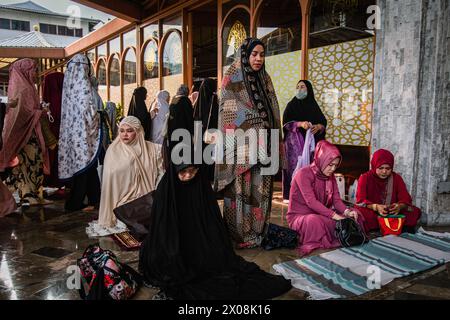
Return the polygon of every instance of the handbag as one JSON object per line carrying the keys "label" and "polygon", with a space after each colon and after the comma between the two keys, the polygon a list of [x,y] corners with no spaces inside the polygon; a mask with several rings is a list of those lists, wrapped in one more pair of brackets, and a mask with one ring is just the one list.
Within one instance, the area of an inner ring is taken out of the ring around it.
{"label": "handbag", "polygon": [[130,234],[139,241],[143,240],[149,231],[149,226],[153,201],[153,191],[130,202],[124,204],[112,210],[113,211],[117,219],[123,222],[127,226],[130,231]]}
{"label": "handbag", "polygon": [[95,244],[87,247],[81,258],[76,260],[80,273],[81,285],[79,291],[80,297],[84,300],[125,300],[131,298],[138,290],[142,283],[142,278],[134,269],[127,265],[119,262],[114,253],[109,250],[103,250],[99,245]]}
{"label": "handbag", "polygon": [[[203,142],[206,144],[213,144],[215,141],[215,134],[208,131],[209,130],[210,122],[213,106],[214,100],[216,96],[216,93],[214,93],[211,100],[210,110],[208,118],[207,124],[203,137]],[[198,104],[196,102],[195,107],[193,114],[195,115],[197,107]],[[195,138],[194,141],[196,141]]]}
{"label": "handbag", "polygon": [[336,222],[335,232],[336,236],[343,247],[359,246],[369,241],[365,233],[361,228],[359,224],[353,219],[349,218],[345,218]]}
{"label": "handbag", "polygon": [[389,235],[398,235],[402,233],[402,229],[404,225],[405,217],[404,215],[391,215],[383,216],[379,215],[378,218],[380,229],[382,236]]}

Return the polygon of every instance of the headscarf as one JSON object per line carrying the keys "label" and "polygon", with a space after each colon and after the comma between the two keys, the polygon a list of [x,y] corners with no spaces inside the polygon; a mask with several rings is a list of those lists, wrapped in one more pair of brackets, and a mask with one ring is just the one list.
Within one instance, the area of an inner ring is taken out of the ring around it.
{"label": "headscarf", "polygon": [[183,84],[181,84],[176,93],[177,96],[184,96],[188,97],[189,93],[189,89],[187,85]]}
{"label": "headscarf", "polygon": [[162,135],[163,129],[167,116],[169,112],[169,104],[167,101],[169,97],[169,92],[165,90],[162,90],[157,93],[156,98],[155,105],[158,109],[158,113],[156,115],[152,120],[152,137],[151,139],[153,143],[162,144],[164,138]]}
{"label": "headscarf", "polygon": [[[316,100],[315,101],[314,91],[311,83],[307,80],[301,80],[298,82],[304,82],[307,88],[308,95],[305,99],[301,100],[294,97],[288,104],[283,114],[283,125],[293,121],[306,121],[311,122],[313,125],[318,124],[322,124],[325,128],[327,125],[327,121]],[[317,142],[325,138],[325,131],[315,136],[316,143]],[[306,134],[306,130],[300,127],[300,131],[304,138]]]}
{"label": "headscarf", "polygon": [[96,163],[100,147],[101,137],[100,116],[97,109],[97,98],[89,77],[90,64],[86,56],[82,54],[77,54],[68,62],[66,71],[64,77],[61,117],[60,136],[58,155],[59,167],[59,179],[69,179],[84,172]]}
{"label": "headscarf", "polygon": [[17,101],[17,106],[8,109],[5,118],[5,125],[3,129],[3,147],[0,153],[0,171],[4,170],[23,148],[29,140],[33,132],[36,134],[44,160],[44,173],[49,175],[49,161],[41,128],[40,119],[42,112],[40,106],[38,93],[34,84],[34,80],[36,73],[36,61],[27,58],[16,61],[11,65],[10,70],[8,93],[8,102]]}
{"label": "headscarf", "polygon": [[64,74],[61,72],[54,72],[45,76],[44,82],[43,95],[43,101],[50,103],[49,107],[52,117],[54,121],[49,123],[50,129],[58,140],[59,135],[61,118],[61,109],[62,95],[64,79]]}
{"label": "headscarf", "polygon": [[[195,106],[194,111],[194,120],[198,121],[202,121],[203,132],[210,128],[217,128],[218,122],[218,99],[216,93],[216,88],[217,86],[216,81],[210,78],[206,78],[202,83],[200,87],[199,93],[199,97]],[[208,119],[209,121],[209,127],[208,124]]]}
{"label": "headscarf", "polygon": [[342,163],[342,157],[337,147],[329,142],[325,140],[321,140],[317,145],[315,151],[314,158],[314,162],[310,166],[316,177],[320,180],[325,181],[325,194],[326,200],[325,202],[327,207],[332,204],[333,188],[333,181],[332,177],[326,176],[323,172],[329,164],[337,158],[341,159],[338,166]]}
{"label": "headscarf", "polygon": [[337,158],[341,159],[338,166],[342,163],[342,157],[337,147],[326,140],[321,140],[317,145],[315,151],[314,158],[314,162],[310,165],[315,174],[319,179],[326,180],[330,179],[323,172],[330,163]]}
{"label": "headscarf", "polygon": [[119,127],[127,125],[134,129],[136,133],[135,139],[128,144],[123,143],[118,136],[108,148],[105,158],[103,170],[101,197],[99,212],[99,224],[105,227],[114,227],[116,224],[116,219],[113,213],[113,209],[123,204],[134,200],[156,189],[157,178],[162,169],[161,147],[144,139],[144,132],[139,119],[133,116],[127,116],[120,122]]}
{"label": "headscarf", "polygon": [[358,188],[356,196],[358,204],[383,204],[388,196],[388,184],[390,179],[392,179],[392,193],[390,196],[391,200],[389,204],[400,202],[406,204],[411,205],[412,201],[411,197],[401,176],[393,171],[392,172],[391,176],[385,179],[381,179],[376,173],[376,169],[386,164],[390,166],[394,170],[394,155],[389,151],[385,149],[379,149],[373,154],[371,162],[371,167],[370,171],[362,175],[360,179],[361,183],[358,183]]}
{"label": "headscarf", "polygon": [[[226,139],[226,129],[234,129],[232,130],[240,129],[246,131],[251,128],[257,132],[262,129],[280,129],[280,115],[278,103],[272,82],[263,65],[259,71],[255,71],[250,67],[249,57],[253,48],[257,45],[265,46],[259,39],[249,38],[244,41],[239,50],[237,58],[228,69],[222,81],[221,98],[220,97],[218,128]],[[253,164],[220,164],[216,166],[215,186],[217,190],[221,190],[231,183],[237,176],[242,174],[252,168]],[[237,148],[235,143],[234,156],[238,153]],[[248,145],[241,150],[250,150]],[[270,137],[267,148],[270,150]],[[224,159],[228,157],[223,151]],[[245,155],[246,159],[248,154]]]}
{"label": "headscarf", "polygon": [[139,87],[134,90],[132,98],[130,102],[127,116],[133,116],[137,117],[140,121],[144,130],[144,134],[145,140],[149,141],[151,137],[151,118],[146,105],[145,102],[147,94],[147,89],[144,87]]}

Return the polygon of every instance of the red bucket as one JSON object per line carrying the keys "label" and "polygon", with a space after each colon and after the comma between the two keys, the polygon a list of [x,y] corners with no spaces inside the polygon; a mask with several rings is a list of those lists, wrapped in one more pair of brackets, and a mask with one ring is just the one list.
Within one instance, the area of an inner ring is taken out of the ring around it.
{"label": "red bucket", "polygon": [[380,228],[381,233],[383,236],[388,235],[398,235],[402,233],[402,229],[404,225],[405,217],[404,215],[391,215],[383,216],[379,215],[378,220]]}

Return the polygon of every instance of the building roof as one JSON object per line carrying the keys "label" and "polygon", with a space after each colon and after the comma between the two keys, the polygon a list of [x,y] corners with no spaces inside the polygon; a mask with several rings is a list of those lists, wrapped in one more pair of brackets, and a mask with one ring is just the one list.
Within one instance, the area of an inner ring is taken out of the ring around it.
{"label": "building roof", "polygon": [[0,48],[63,48],[67,46],[80,38],[74,37],[62,37],[54,35],[46,34],[36,31],[32,31],[22,35],[6,39],[0,41]]}
{"label": "building roof", "polygon": [[31,1],[27,1],[25,2],[12,4],[3,6],[17,9],[20,9],[28,11],[37,12],[49,13],[53,13],[53,12],[44,7],[41,6]]}
{"label": "building roof", "polygon": [[[53,16],[66,17],[64,18],[70,17],[69,15],[61,14],[52,11],[31,1],[25,1],[27,2],[23,2],[14,4],[5,5],[0,3],[0,9],[6,9],[10,10],[27,12],[39,14],[49,15]],[[86,20],[94,22],[98,22],[101,21],[97,19],[85,18],[81,17],[82,20]]]}

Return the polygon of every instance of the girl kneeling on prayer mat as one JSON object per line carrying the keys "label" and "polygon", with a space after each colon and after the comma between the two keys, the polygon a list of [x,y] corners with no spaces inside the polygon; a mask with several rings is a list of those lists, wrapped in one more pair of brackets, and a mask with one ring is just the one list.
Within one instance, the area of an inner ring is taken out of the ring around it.
{"label": "girl kneeling on prayer mat", "polygon": [[421,214],[421,210],[412,205],[412,199],[401,176],[397,173],[393,171],[394,165],[394,156],[389,150],[381,149],[374,153],[371,162],[371,170],[360,176],[356,196],[356,201],[358,208],[364,216],[366,221],[366,232],[379,229],[378,215],[395,215],[400,214],[405,215],[403,231],[414,233],[417,224]]}
{"label": "girl kneeling on prayer mat", "polygon": [[127,116],[119,123],[119,135],[108,148],[104,162],[102,185],[102,189],[99,212],[99,220],[90,223],[86,231],[89,236],[93,237],[106,235],[123,232],[127,230],[125,224],[115,218],[113,210],[120,206],[143,196],[155,190],[158,183],[164,172],[161,151],[161,146],[144,140],[144,130],[138,118],[131,116]]}
{"label": "girl kneeling on prayer mat", "polygon": [[297,171],[293,179],[290,192],[290,201],[288,209],[287,220],[291,229],[296,230],[299,234],[299,249],[301,255],[306,255],[317,249],[327,249],[339,247],[340,243],[335,234],[336,221],[348,218],[352,218],[362,226],[365,218],[356,210],[347,208],[340,197],[336,180],[334,173],[342,161],[342,157],[337,147],[325,140],[321,140],[316,146],[314,160],[312,164]]}

